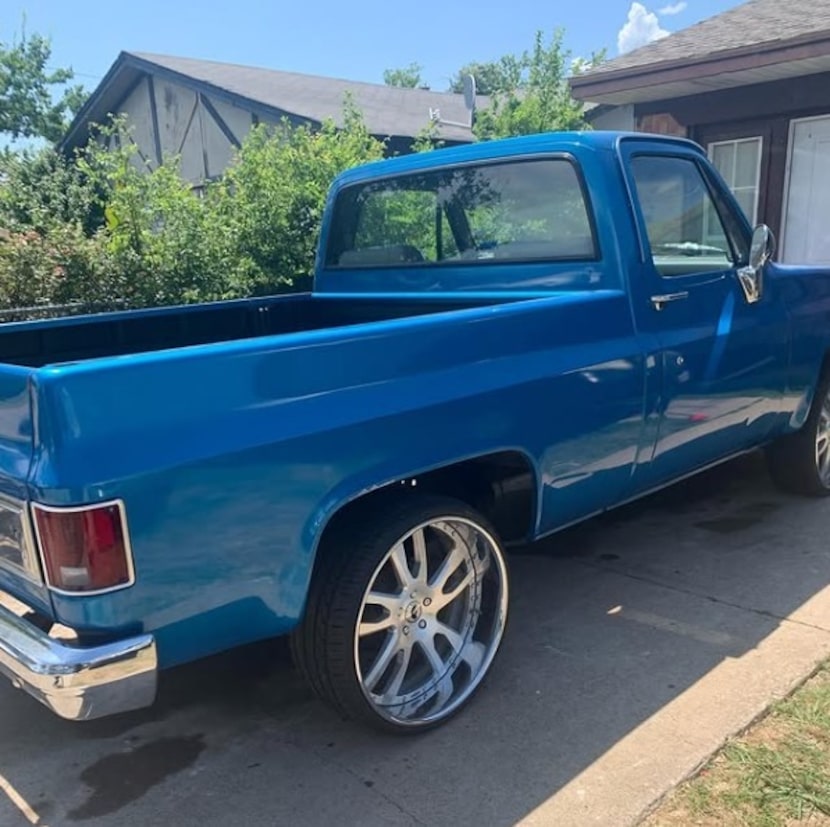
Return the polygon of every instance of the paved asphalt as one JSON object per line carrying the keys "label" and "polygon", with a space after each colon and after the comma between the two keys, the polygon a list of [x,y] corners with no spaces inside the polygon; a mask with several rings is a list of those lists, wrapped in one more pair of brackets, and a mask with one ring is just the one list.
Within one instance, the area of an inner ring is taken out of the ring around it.
{"label": "paved asphalt", "polygon": [[[174,671],[163,681],[157,706],[144,712],[86,724],[63,722],[4,682],[0,683],[0,827],[30,825],[311,825],[483,825],[627,824],[745,719],[731,714],[757,689],[751,713],[799,680],[830,646],[830,596],[816,609],[830,582],[830,502],[785,497],[773,489],[757,456],[750,456],[557,536],[512,557],[512,615],[502,651],[490,678],[472,705],[449,725],[419,738],[377,736],[342,721],[307,693],[280,643],[259,646]],[[696,732],[712,731],[712,740],[697,739]]]}

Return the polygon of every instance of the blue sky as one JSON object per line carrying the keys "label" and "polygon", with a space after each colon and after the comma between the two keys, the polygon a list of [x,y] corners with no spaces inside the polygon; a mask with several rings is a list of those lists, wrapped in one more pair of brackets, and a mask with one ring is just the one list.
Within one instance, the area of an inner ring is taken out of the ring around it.
{"label": "blue sky", "polygon": [[92,89],[122,49],[209,59],[381,83],[384,69],[418,62],[424,67],[423,76],[435,89],[445,89],[450,75],[469,60],[485,61],[529,48],[537,28],[549,33],[557,26],[565,28],[567,45],[576,57],[606,47],[610,56],[618,54],[618,39],[623,28],[622,45],[631,47],[663,32],[678,30],[737,4],[738,0],[664,0],[631,4],[631,0],[573,0],[543,4],[535,0],[480,0],[473,2],[424,0],[407,6],[379,0],[297,0],[277,2],[262,0],[236,0],[211,7],[203,0],[141,0],[135,3],[91,4],[69,3],[64,0],[4,0],[0,22],[0,41],[7,42],[18,32],[25,14],[27,30],[52,37],[54,65],[74,67],[79,82]]}

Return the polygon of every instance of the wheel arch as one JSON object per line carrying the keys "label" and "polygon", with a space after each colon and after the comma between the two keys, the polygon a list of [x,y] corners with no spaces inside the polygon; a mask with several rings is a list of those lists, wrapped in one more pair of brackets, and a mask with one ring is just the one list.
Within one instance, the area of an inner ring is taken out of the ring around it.
{"label": "wheel arch", "polygon": [[539,472],[535,462],[524,449],[507,448],[458,459],[406,474],[384,475],[384,482],[372,484],[360,478],[345,481],[328,495],[308,522],[306,546],[310,551],[308,589],[320,564],[320,549],[324,539],[346,521],[357,519],[368,519],[372,511],[392,501],[398,501],[413,492],[443,495],[457,499],[480,512],[494,526],[502,541],[509,545],[527,542],[536,535],[540,512]]}
{"label": "wheel arch", "polygon": [[810,373],[810,377],[796,407],[791,414],[789,424],[789,432],[798,432],[806,423],[813,405],[819,387],[824,377],[830,374],[830,347],[825,347],[821,353],[817,354],[818,358],[813,361],[814,368]]}

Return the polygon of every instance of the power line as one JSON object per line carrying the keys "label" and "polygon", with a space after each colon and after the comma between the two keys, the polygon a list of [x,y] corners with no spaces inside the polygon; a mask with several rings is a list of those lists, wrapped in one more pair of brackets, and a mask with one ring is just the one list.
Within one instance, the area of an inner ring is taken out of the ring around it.
{"label": "power line", "polygon": [[[92,79],[98,81],[102,79],[104,75],[97,74],[93,74],[79,71],[71,70],[74,77],[79,77]],[[58,71],[67,67],[46,66],[46,69],[51,72]]]}

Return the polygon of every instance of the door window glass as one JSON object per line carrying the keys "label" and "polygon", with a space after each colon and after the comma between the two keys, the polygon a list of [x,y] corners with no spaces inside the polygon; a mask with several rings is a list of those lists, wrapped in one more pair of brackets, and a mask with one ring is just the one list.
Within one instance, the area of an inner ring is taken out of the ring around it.
{"label": "door window glass", "polygon": [[733,255],[726,230],[698,165],[691,159],[663,156],[639,156],[632,159],[632,169],[637,195],[645,222],[650,250],[655,267],[662,276],[677,276],[695,273],[720,271],[734,266]]}

